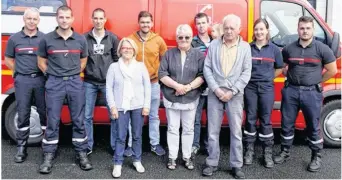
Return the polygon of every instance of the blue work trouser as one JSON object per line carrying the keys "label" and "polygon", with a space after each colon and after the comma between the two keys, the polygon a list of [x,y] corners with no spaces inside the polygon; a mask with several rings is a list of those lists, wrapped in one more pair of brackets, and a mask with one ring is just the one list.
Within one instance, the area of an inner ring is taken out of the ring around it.
{"label": "blue work trouser", "polygon": [[[45,94],[45,77],[42,73],[40,74],[32,74],[28,75],[18,74],[15,77],[15,90],[16,106],[18,114],[17,131],[16,136],[17,142],[19,146],[25,145],[30,133],[30,123],[31,107],[33,104],[37,107],[37,111],[39,116],[40,124],[41,129],[38,130],[42,133],[44,129],[45,131],[46,125],[46,117]],[[33,100],[34,98],[34,104]]]}
{"label": "blue work trouser", "polygon": [[306,129],[308,136],[310,150],[311,149],[314,151],[320,151],[323,147],[323,139],[321,134],[320,125],[320,116],[323,99],[323,96],[321,92],[317,90],[315,86],[296,86],[291,84],[282,89],[282,102],[281,106],[282,118],[281,125],[282,129],[281,136],[281,142],[282,148],[290,148],[293,142],[294,137],[295,123],[299,110],[302,110],[305,119],[306,125]]}
{"label": "blue work trouser", "polygon": [[244,142],[247,144],[251,143],[252,145],[256,141],[257,133],[257,129],[256,125],[258,118],[260,123],[260,129],[258,135],[260,140],[263,144],[263,146],[273,146],[274,142],[274,137],[271,120],[271,115],[273,107],[274,101],[274,89],[273,82],[249,82],[244,91],[244,103],[246,115],[245,127],[244,132]]}
{"label": "blue work trouser", "polygon": [[76,152],[86,151],[88,146],[86,133],[84,125],[84,120],[85,94],[83,85],[83,81],[79,75],[70,76],[66,77],[58,77],[49,75],[48,79],[45,86],[46,90],[46,100],[48,119],[45,134],[43,141],[42,146],[44,152],[49,152],[54,153],[57,149],[58,140],[59,136],[59,127],[61,116],[61,112],[64,100],[67,98],[69,110],[73,125],[72,130],[72,142],[75,148]]}

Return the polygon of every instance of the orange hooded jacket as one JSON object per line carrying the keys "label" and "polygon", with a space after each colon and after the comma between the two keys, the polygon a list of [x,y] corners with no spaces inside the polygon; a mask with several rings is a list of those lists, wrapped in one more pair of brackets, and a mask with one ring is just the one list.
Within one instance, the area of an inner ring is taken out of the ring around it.
{"label": "orange hooded jacket", "polygon": [[145,65],[149,73],[151,83],[157,82],[158,80],[158,71],[161,59],[161,58],[167,50],[167,46],[165,42],[158,34],[151,32],[147,35],[147,40],[145,41],[141,38],[137,31],[129,36],[137,45],[138,47],[138,52],[136,58],[137,61],[144,62]]}

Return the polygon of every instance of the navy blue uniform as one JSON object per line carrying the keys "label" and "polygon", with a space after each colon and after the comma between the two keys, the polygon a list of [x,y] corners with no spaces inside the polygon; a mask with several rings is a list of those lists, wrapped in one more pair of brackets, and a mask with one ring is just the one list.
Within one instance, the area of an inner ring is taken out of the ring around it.
{"label": "navy blue uniform", "polygon": [[16,105],[18,113],[18,119],[16,139],[19,147],[25,145],[30,133],[30,123],[31,105],[35,104],[39,116],[42,129],[45,129],[46,123],[45,89],[44,87],[45,83],[45,79],[44,75],[38,67],[37,64],[37,51],[39,42],[44,34],[39,31],[31,37],[25,34],[23,29],[9,38],[5,54],[5,56],[11,58],[15,59],[15,69],[14,78]]}
{"label": "navy blue uniform", "polygon": [[53,153],[56,151],[59,137],[59,126],[62,108],[64,99],[66,98],[68,102],[71,117],[73,125],[72,141],[77,152],[86,151],[87,147],[87,138],[84,125],[84,119],[85,93],[82,80],[80,76],[81,68],[81,63],[80,59],[88,56],[87,45],[85,37],[75,32],[66,40],[63,39],[56,31],[51,32],[44,36],[39,45],[38,54],[39,56],[47,59],[48,69],[47,68],[48,79],[46,83],[46,99],[48,119],[47,127],[42,147],[44,152]]}
{"label": "navy blue uniform", "polygon": [[249,82],[244,90],[244,103],[245,105],[246,117],[244,135],[244,141],[247,143],[254,143],[256,139],[257,134],[256,123],[258,118],[260,122],[260,130],[258,135],[264,146],[271,146],[274,144],[273,139],[274,139],[272,126],[271,119],[271,115],[273,107],[274,101],[274,86],[273,82],[275,69],[281,69],[283,66],[283,59],[280,51],[277,46],[270,42],[264,46],[259,49],[254,42],[251,43],[252,61],[252,69],[251,78]]}
{"label": "navy blue uniform", "polygon": [[320,124],[319,120],[323,98],[322,93],[318,86],[322,80],[322,72],[324,65],[335,61],[336,59],[333,53],[328,46],[314,39],[311,44],[304,48],[300,45],[299,40],[287,46],[282,51],[285,64],[288,64],[287,79],[285,86],[282,90],[282,103],[281,107],[282,117],[282,128],[281,139],[282,149],[289,149],[293,142],[294,134],[295,122],[299,110],[302,110],[307,125],[306,129],[308,134],[309,146],[313,151],[318,151],[323,148],[323,139],[321,135]]}

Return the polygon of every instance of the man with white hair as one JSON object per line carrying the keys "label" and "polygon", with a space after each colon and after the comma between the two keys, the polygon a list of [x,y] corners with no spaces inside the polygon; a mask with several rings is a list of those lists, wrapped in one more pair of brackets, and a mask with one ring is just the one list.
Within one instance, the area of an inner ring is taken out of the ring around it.
{"label": "man with white hair", "polygon": [[35,8],[29,8],[25,10],[23,18],[24,26],[21,31],[16,33],[9,38],[5,54],[5,63],[8,68],[14,72],[15,96],[17,103],[16,107],[18,112],[18,119],[16,139],[17,141],[17,152],[14,159],[16,163],[24,162],[27,156],[26,147],[30,132],[30,119],[32,100],[34,98],[41,124],[41,134],[46,126],[45,90],[45,79],[44,75],[38,67],[37,62],[37,55],[38,43],[44,34],[38,30],[37,26],[40,20],[39,10]]}
{"label": "man with white hair", "polygon": [[232,169],[232,175],[238,179],[245,178],[245,176],[241,169],[243,165],[242,129],[241,131],[243,111],[243,97],[244,89],[250,79],[252,65],[250,45],[239,36],[241,29],[241,19],[232,13],[224,17],[223,22],[224,34],[222,38],[216,39],[212,42],[208,50],[204,65],[204,76],[209,88],[208,101],[208,119],[208,147],[209,155],[206,160],[206,166],[203,170],[203,175],[210,176],[216,171],[219,161],[220,151],[219,140],[221,125],[224,111],[229,119],[230,135],[230,166]]}
{"label": "man with white hair", "polygon": [[190,170],[194,169],[194,165],[191,156],[191,151],[194,134],[194,125],[196,110],[201,92],[200,87],[203,82],[203,72],[204,54],[199,49],[191,47],[191,43],[193,34],[191,27],[187,24],[182,24],[177,27],[176,34],[177,47],[167,50],[163,57],[159,68],[158,75],[161,85],[161,89],[163,93],[163,100],[166,111],[167,121],[168,119],[167,141],[169,152],[169,159],[167,167],[173,171],[176,167],[176,160],[178,155],[179,143],[179,134],[180,124],[182,124],[182,133],[181,137],[182,141],[182,154],[184,162],[186,168]]}

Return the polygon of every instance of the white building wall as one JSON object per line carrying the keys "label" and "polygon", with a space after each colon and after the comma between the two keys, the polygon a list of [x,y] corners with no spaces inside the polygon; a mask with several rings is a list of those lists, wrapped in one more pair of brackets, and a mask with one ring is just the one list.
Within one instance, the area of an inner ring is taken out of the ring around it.
{"label": "white building wall", "polygon": [[328,13],[331,13],[331,26],[334,31],[339,32],[340,35],[342,35],[342,18],[341,20],[342,14],[342,0],[330,0],[328,1],[332,1],[332,5],[331,9],[328,9]]}
{"label": "white building wall", "polygon": [[326,12],[327,0],[316,0],[316,10],[320,15],[323,19],[326,19]]}
{"label": "white building wall", "polygon": [[339,32],[339,33],[342,37],[342,19],[341,21],[342,13],[342,0],[316,0],[316,10],[320,15],[323,19],[326,19],[326,21],[334,31]]}

